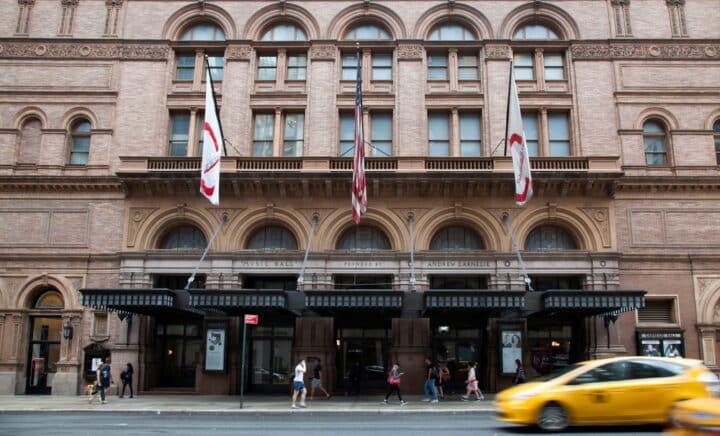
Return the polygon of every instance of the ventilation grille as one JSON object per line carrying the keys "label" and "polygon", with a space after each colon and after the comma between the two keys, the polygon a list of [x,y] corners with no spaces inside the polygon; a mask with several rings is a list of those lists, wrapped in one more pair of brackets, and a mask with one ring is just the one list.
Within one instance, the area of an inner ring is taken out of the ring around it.
{"label": "ventilation grille", "polygon": [[640,323],[674,323],[673,299],[654,300],[646,299],[645,303],[645,307],[638,309],[638,319]]}

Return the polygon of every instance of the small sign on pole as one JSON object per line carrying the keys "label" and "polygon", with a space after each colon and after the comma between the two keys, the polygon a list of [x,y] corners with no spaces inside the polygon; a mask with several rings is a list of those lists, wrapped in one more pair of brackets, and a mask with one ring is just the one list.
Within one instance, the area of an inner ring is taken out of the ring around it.
{"label": "small sign on pole", "polygon": [[257,315],[248,314],[244,315],[244,323],[247,324],[257,325],[259,321],[259,316]]}
{"label": "small sign on pole", "polygon": [[256,314],[245,314],[244,317],[242,343],[241,371],[240,399],[240,408],[243,409],[244,399],[244,390],[245,368],[245,351],[246,345],[247,325],[257,325],[259,321],[259,316]]}

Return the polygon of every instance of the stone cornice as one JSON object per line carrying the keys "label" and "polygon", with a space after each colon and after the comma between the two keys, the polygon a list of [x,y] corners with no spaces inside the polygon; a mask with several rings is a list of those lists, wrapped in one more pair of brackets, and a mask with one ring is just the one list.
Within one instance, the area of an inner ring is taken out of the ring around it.
{"label": "stone cornice", "polygon": [[149,42],[140,42],[120,41],[114,42],[91,40],[64,40],[60,41],[50,40],[0,40],[0,59],[28,58],[33,59],[109,59],[132,60],[168,60],[170,49],[168,43],[159,41]]}
{"label": "stone cornice", "polygon": [[624,177],[615,182],[614,187],[614,193],[642,192],[646,193],[665,192],[685,192],[720,191],[720,178],[709,176],[702,177],[662,176],[640,176],[636,177]]}
{"label": "stone cornice", "polygon": [[672,41],[614,41],[612,42],[574,42],[570,48],[573,59],[578,60],[652,59],[657,60],[674,60],[691,59],[696,60],[703,59],[716,60],[720,59],[720,42],[714,41],[709,42],[695,41],[680,42]]}
{"label": "stone cornice", "polygon": [[0,192],[108,192],[125,193],[125,185],[116,177],[112,176],[108,177],[98,176],[0,176]]}

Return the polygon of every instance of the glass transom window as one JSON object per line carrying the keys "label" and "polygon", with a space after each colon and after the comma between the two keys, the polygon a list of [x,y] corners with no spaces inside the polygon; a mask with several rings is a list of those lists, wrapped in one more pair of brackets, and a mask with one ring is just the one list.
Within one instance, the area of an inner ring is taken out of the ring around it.
{"label": "glass transom window", "polygon": [[456,23],[445,23],[435,27],[430,33],[427,40],[434,41],[472,41],[477,39],[475,34],[466,27]]}
{"label": "glass transom window", "polygon": [[303,29],[293,24],[288,23],[286,24],[280,24],[272,27],[263,34],[261,40],[264,41],[304,41],[308,39]]}
{"label": "glass transom window", "polygon": [[483,248],[482,241],[476,232],[468,227],[455,225],[446,227],[440,230],[433,238],[430,245],[430,250],[466,249],[469,250],[479,250]]}
{"label": "glass transom window", "polygon": [[528,24],[523,26],[516,31],[513,37],[514,39],[529,40],[558,40],[559,38],[556,32],[544,25],[540,24]]}
{"label": "glass transom window", "polygon": [[170,230],[162,239],[160,245],[160,249],[206,249],[206,239],[204,235],[197,227],[190,225],[181,225]]}
{"label": "glass transom window", "polygon": [[208,23],[203,23],[192,26],[183,33],[180,39],[182,41],[225,41],[225,34],[218,26]]}
{"label": "glass transom window", "polygon": [[557,226],[546,225],[535,228],[529,235],[525,243],[525,250],[572,250],[577,248],[573,237],[565,230]]}
{"label": "glass transom window", "polygon": [[297,242],[293,234],[285,228],[277,225],[270,225],[262,228],[255,232],[248,242],[248,249],[284,249],[293,250],[297,249]]}
{"label": "glass transom window", "polygon": [[390,243],[387,237],[380,231],[374,227],[366,226],[353,226],[342,235],[337,245],[337,249],[356,250],[387,250],[391,249]]}
{"label": "glass transom window", "polygon": [[353,28],[346,33],[344,39],[349,40],[387,40],[391,38],[388,32],[379,26],[372,24],[362,24]]}

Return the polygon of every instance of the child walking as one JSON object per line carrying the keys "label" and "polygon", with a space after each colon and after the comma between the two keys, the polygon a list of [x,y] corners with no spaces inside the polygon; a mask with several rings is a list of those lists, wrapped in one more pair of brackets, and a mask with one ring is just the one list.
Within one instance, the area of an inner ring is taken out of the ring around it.
{"label": "child walking", "polygon": [[468,365],[468,377],[466,383],[466,394],[461,397],[462,401],[469,401],[469,394],[474,393],[477,401],[484,400],[484,396],[478,387],[478,383],[476,373],[476,369],[477,365],[476,362],[470,362]]}

